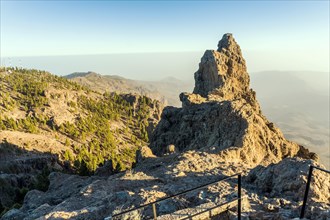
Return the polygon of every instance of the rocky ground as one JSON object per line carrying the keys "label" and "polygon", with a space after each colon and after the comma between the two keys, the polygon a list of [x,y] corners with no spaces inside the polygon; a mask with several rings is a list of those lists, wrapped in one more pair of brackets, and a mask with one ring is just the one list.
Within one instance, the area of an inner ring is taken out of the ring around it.
{"label": "rocky ground", "polygon": [[[227,163],[220,155],[193,151],[189,151],[182,154],[173,154],[159,158],[145,158],[142,163],[133,170],[106,177],[95,176],[91,177],[84,177],[59,173],[51,173],[49,177],[50,181],[50,186],[47,192],[34,190],[27,193],[22,208],[9,211],[2,219],[102,219],[135,206],[152,202],[163,197],[172,195],[185,190],[213,181],[222,179],[226,176],[241,172],[243,176],[243,194],[246,198],[243,203],[243,216],[248,216],[252,219],[291,219],[299,216],[309,164],[318,165],[315,161],[296,158],[287,158],[277,164],[273,164],[267,167],[259,166],[251,170],[244,169],[244,164],[234,163]],[[177,198],[166,200],[157,204],[157,211],[160,216],[172,213],[178,210],[187,213],[191,213],[193,207],[205,204],[209,207],[237,198],[237,178],[233,179],[206,187],[206,188],[191,192]],[[329,216],[329,207],[330,197],[328,191],[330,187],[330,177],[320,172],[315,172],[310,193],[311,197],[309,201],[306,217],[310,219],[322,219],[321,216]],[[153,214],[150,206],[138,213],[143,219]],[[234,219],[235,207],[230,212],[230,219]]]}

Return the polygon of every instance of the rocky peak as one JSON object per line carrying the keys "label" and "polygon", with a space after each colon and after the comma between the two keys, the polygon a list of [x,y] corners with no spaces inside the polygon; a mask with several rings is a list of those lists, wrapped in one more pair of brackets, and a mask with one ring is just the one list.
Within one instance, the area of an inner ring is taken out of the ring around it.
{"label": "rocky peak", "polygon": [[232,53],[241,55],[242,54],[239,46],[235,40],[232,34],[230,33],[225,33],[222,38],[219,42],[218,45],[218,50],[216,51],[221,52],[223,50],[227,50],[232,52]]}
{"label": "rocky peak", "polygon": [[239,46],[234,39],[232,34],[225,34],[220,41],[217,50],[207,50],[204,54],[199,65],[199,69],[194,73],[195,81],[195,87],[192,93],[180,93],[180,99],[182,102],[182,108],[178,108],[168,107],[164,109],[161,120],[157,126],[152,136],[150,147],[156,155],[162,155],[166,153],[166,146],[173,144],[179,152],[184,152],[188,150],[196,150],[209,152],[218,154],[227,161],[242,161],[248,166],[252,167],[259,164],[267,165],[278,162],[284,158],[297,156],[305,158],[316,158],[306,149],[293,142],[286,140],[282,133],[273,123],[269,122],[263,114],[257,101],[255,92],[249,87],[250,80],[245,61],[243,57]]}
{"label": "rocky peak", "polygon": [[217,50],[207,50],[204,54],[199,65],[199,69],[194,73],[195,83],[195,87],[193,93],[198,94],[206,98],[210,96],[216,96],[218,100],[233,100],[248,96],[251,91],[249,89],[249,84],[250,80],[248,75],[245,61],[242,55],[240,47],[236,42],[232,34],[223,34],[223,38],[219,41]]}

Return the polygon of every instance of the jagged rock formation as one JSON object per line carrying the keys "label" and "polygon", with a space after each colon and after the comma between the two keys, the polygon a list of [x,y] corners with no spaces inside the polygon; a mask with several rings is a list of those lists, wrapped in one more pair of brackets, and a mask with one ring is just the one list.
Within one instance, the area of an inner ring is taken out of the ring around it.
{"label": "jagged rock formation", "polygon": [[316,155],[307,151],[301,146],[285,139],[281,131],[272,123],[267,120],[261,112],[260,107],[256,99],[256,94],[253,90],[249,88],[249,76],[247,72],[246,65],[239,46],[236,42],[231,34],[225,34],[219,43],[217,50],[207,50],[201,59],[198,70],[195,74],[195,86],[193,94],[185,93],[180,94],[180,98],[182,102],[182,108],[166,107],[162,114],[162,118],[153,135],[150,146],[156,155],[163,155],[166,151],[166,146],[173,143],[179,151],[183,151],[195,149],[219,154],[228,161],[243,161],[248,166],[252,167],[258,164],[262,164],[266,165],[273,162],[277,162],[287,157],[292,157],[296,155],[306,158],[312,158],[317,159]]}
{"label": "jagged rock formation", "polygon": [[[296,157],[297,158],[286,158],[277,164],[272,164],[266,167],[258,166],[249,172],[245,179],[245,184],[249,186],[250,196],[250,200],[254,205],[255,212],[250,215],[250,219],[295,219],[300,215],[302,200],[304,196],[307,179],[307,175],[310,165],[317,166],[323,168],[323,166],[312,160],[307,160]],[[330,175],[320,171],[314,170],[309,193],[305,218],[303,219],[329,219],[330,217],[329,207],[330,199]],[[262,195],[263,199],[258,198]]]}
{"label": "jagged rock formation", "polygon": [[195,87],[193,93],[206,97],[211,94],[217,95],[224,100],[232,100],[240,98],[248,93],[249,93],[249,76],[247,72],[246,64],[241,52],[240,48],[231,34],[225,34],[219,42],[217,51],[211,50],[207,50],[204,54],[199,65],[199,69],[195,74]]}
{"label": "jagged rock formation", "polygon": [[[307,179],[305,173],[308,173],[308,165],[321,166],[312,160],[304,160],[300,158],[287,158],[276,164],[272,164],[267,167],[259,166],[250,171],[247,177],[247,182],[252,183],[259,193],[265,194],[269,197],[282,197],[289,198],[294,201],[301,201],[304,195],[306,186],[305,183]],[[311,201],[317,202],[330,203],[330,198],[329,194],[330,190],[330,176],[318,170],[314,170],[311,190],[309,194],[312,199]]]}

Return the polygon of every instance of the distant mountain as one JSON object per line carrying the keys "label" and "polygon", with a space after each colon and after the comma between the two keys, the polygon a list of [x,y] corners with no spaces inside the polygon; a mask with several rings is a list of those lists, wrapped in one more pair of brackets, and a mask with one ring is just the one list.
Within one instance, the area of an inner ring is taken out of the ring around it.
{"label": "distant mountain", "polygon": [[70,74],[66,76],[65,77],[65,78],[70,79],[80,77],[86,77],[84,76],[95,74],[92,72],[76,72],[71,74]]}
{"label": "distant mountain", "polygon": [[101,92],[108,91],[108,92],[129,93],[144,95],[154,99],[158,100],[166,105],[179,106],[181,105],[178,94],[180,93],[182,89],[187,90],[191,90],[192,86],[192,83],[182,81],[174,77],[168,77],[158,81],[144,81],[127,79],[116,75],[102,75],[92,72],[80,72],[70,74],[64,77],[72,81],[88,87],[93,90]]}

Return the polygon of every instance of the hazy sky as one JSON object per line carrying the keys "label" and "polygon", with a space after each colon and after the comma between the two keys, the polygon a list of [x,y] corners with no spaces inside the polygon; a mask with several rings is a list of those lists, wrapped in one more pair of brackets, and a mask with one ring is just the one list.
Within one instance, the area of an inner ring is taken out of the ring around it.
{"label": "hazy sky", "polygon": [[[205,49],[216,49],[217,43],[224,33],[231,32],[239,43],[247,60],[249,71],[276,70],[309,70],[329,72],[329,1],[142,1],[1,1],[1,65],[18,65],[48,70],[57,74],[65,74],[76,71],[85,71],[92,70],[107,74],[117,74],[132,78],[145,78],[171,75],[184,78],[198,68],[198,62]],[[99,55],[101,54],[120,54],[119,56],[113,55],[107,55],[101,59],[100,56],[81,56],[85,55]]]}

